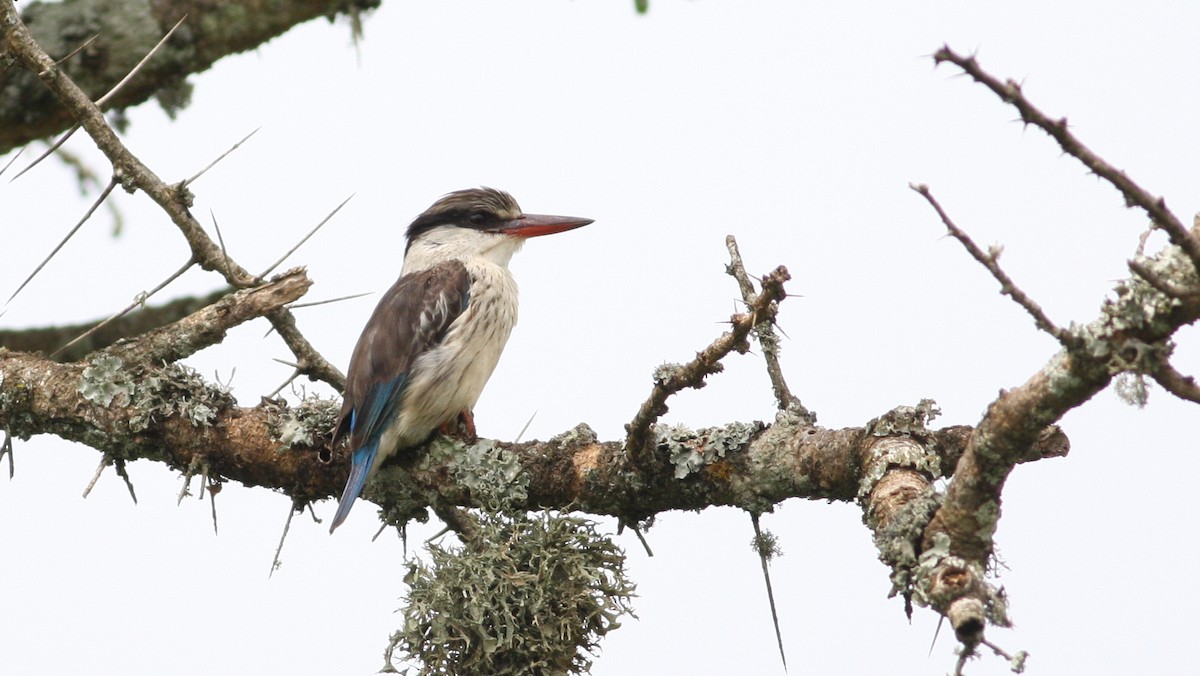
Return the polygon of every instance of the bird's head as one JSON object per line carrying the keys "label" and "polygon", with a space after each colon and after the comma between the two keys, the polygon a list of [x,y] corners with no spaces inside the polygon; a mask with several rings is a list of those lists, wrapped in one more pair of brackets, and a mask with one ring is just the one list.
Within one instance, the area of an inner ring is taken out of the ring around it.
{"label": "bird's head", "polygon": [[507,193],[489,187],[452,192],[439,199],[408,226],[404,269],[408,273],[444,260],[482,257],[504,266],[527,238],[558,233],[593,223],[592,219],[522,213],[518,203]]}

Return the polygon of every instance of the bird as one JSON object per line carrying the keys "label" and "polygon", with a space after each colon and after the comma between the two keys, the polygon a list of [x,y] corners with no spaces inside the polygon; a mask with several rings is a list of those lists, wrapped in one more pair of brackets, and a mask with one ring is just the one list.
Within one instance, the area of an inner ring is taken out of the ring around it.
{"label": "bird", "polygon": [[380,300],[362,332],[350,359],[341,411],[334,430],[333,445],[348,437],[351,451],[351,470],[330,529],[331,534],[343,523],[367,481],[390,455],[422,443],[436,430],[462,417],[470,434],[474,436],[473,409],[493,371],[517,320],[518,288],[507,264],[527,239],[571,230],[593,223],[592,219],[523,213],[514,198],[506,192],[486,187],[454,191],[443,196],[413,220],[406,230],[406,245],[400,276]]}

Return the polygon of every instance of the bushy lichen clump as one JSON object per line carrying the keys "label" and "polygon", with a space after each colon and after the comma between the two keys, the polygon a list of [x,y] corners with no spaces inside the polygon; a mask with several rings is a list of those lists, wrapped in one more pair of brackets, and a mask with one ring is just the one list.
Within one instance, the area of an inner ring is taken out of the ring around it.
{"label": "bushy lichen clump", "polygon": [[619,627],[621,615],[633,613],[629,602],[635,586],[625,575],[623,551],[595,529],[595,524],[582,518],[547,512],[538,514],[515,513],[479,515],[479,541],[464,547],[428,546],[429,563],[415,562],[405,580],[410,585],[402,628],[392,636],[389,656],[395,648],[421,664],[419,673],[492,676],[586,673],[599,639]]}
{"label": "bushy lichen clump", "polygon": [[323,437],[328,437],[333,429],[339,415],[341,403],[337,400],[315,396],[306,396],[296,407],[287,407],[281,400],[269,418],[270,431],[273,438],[282,443],[285,448],[314,446]]}

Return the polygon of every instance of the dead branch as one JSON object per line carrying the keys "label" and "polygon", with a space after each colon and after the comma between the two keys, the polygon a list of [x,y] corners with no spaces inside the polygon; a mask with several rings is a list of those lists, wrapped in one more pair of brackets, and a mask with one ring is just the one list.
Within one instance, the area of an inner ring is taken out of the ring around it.
{"label": "dead branch", "polygon": [[1200,266],[1200,238],[1191,233],[1167,207],[1163,198],[1154,196],[1142,188],[1122,171],[1114,167],[1094,153],[1069,131],[1066,118],[1052,120],[1025,97],[1018,83],[1011,79],[1003,82],[982,70],[974,57],[960,55],[944,45],[932,56],[936,65],[945,62],[953,63],[975,80],[992,91],[1004,101],[1016,108],[1024,123],[1034,125],[1052,137],[1064,152],[1075,158],[1089,170],[1109,183],[1121,193],[1127,206],[1140,208],[1148,214],[1155,225],[1167,232],[1171,242],[1182,249],[1194,265]]}

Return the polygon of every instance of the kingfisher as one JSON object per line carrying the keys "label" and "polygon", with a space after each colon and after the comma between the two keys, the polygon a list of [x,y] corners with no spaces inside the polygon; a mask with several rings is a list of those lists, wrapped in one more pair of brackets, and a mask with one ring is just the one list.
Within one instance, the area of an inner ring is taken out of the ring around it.
{"label": "kingfisher", "polygon": [[407,242],[400,277],[381,299],[365,327],[351,356],[341,412],[334,433],[333,444],[348,436],[351,450],[351,471],[329,532],[342,524],[372,473],[398,450],[422,444],[435,430],[462,418],[470,434],[475,434],[472,410],[493,371],[517,319],[518,288],[507,264],[528,238],[564,232],[593,223],[591,219],[523,213],[509,193],[489,188],[454,191],[440,198],[407,227]]}

